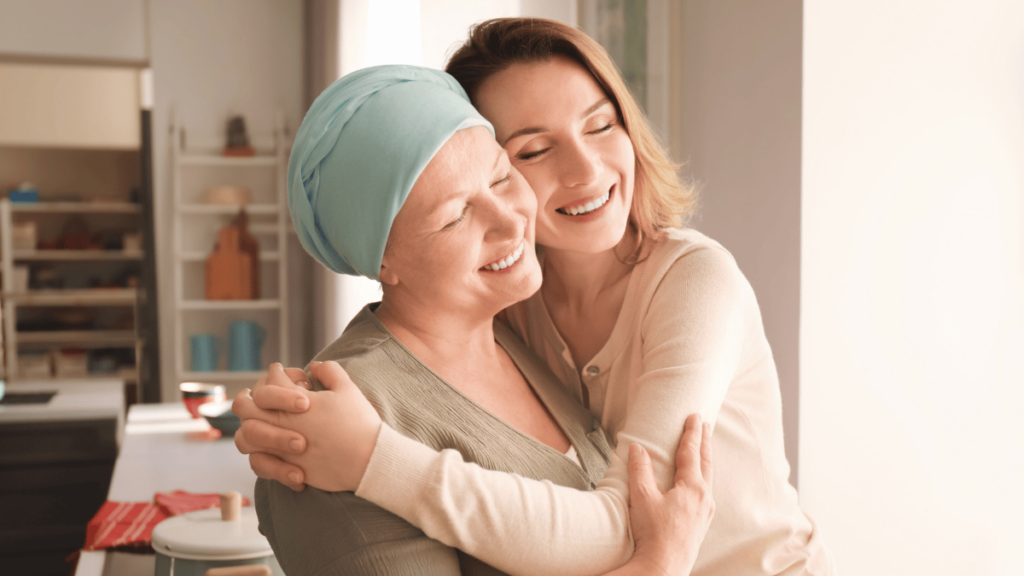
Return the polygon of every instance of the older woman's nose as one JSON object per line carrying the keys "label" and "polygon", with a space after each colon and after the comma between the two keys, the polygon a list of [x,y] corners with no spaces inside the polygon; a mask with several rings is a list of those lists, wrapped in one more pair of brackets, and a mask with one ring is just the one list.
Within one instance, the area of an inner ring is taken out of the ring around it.
{"label": "older woman's nose", "polygon": [[569,143],[562,147],[562,153],[558,159],[560,183],[566,187],[586,186],[595,182],[603,169],[603,165],[599,156],[595,151],[590,149],[585,143],[577,140]]}
{"label": "older woman's nose", "polygon": [[510,197],[504,196],[492,196],[492,202],[488,210],[489,216],[488,239],[497,241],[520,238],[525,234],[526,219]]}

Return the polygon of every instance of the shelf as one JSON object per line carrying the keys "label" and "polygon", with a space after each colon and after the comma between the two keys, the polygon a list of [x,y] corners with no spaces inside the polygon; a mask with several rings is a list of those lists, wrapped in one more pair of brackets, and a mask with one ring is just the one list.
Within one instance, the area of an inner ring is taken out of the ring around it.
{"label": "shelf", "polygon": [[71,290],[37,290],[19,293],[5,293],[4,298],[20,306],[115,306],[119,305],[130,306],[134,305],[136,300],[136,288],[120,288],[118,289]]}
{"label": "shelf", "polygon": [[[213,215],[237,215],[243,206],[239,205],[198,204],[192,203],[187,203],[180,206],[181,214]],[[250,215],[277,215],[282,213],[282,207],[276,204],[249,204],[244,206],[246,212]]]}
{"label": "shelf", "polygon": [[98,250],[12,250],[13,260],[50,261],[98,261],[141,260],[144,256],[142,251]]}
{"label": "shelf", "polygon": [[[249,232],[254,235],[273,235],[275,236],[279,233],[278,224],[266,224],[250,222],[248,228]],[[295,231],[291,223],[290,217],[287,221],[288,225],[287,230],[294,235]]]}
{"label": "shelf", "polygon": [[[285,135],[282,114],[274,117],[275,130],[268,147],[253,141],[257,155],[252,157],[221,157],[220,139],[199,141],[195,136],[188,139],[193,147],[185,149],[185,128],[176,122],[172,127],[171,174],[171,210],[169,222],[173,228],[169,250],[176,274],[173,297],[174,319],[173,357],[169,362],[175,373],[171,384],[188,381],[223,383],[230,389],[252,384],[267,373],[265,363],[262,371],[237,372],[224,370],[205,372],[190,371],[189,334],[210,333],[222,338],[228,336],[230,322],[241,319],[257,320],[265,326],[288,327],[289,305],[288,261],[292,257],[287,238],[292,226],[287,203],[286,178],[290,138]],[[208,300],[204,298],[204,266],[210,257],[219,229],[236,217],[243,208],[248,216],[247,230],[259,243],[258,259],[263,298],[254,300]],[[248,204],[206,205],[206,190],[221,184],[246,185],[254,192]],[[270,330],[261,352],[266,358],[287,359],[290,348],[288,330]]]}
{"label": "shelf", "polygon": [[122,368],[118,372],[102,373],[90,373],[74,376],[61,376],[35,377],[13,376],[7,378],[7,383],[11,384],[32,383],[44,383],[48,384],[59,383],[76,383],[80,381],[121,379],[126,383],[138,383],[138,373],[136,369],[132,368]]}
{"label": "shelf", "polygon": [[279,300],[260,299],[262,300],[186,300],[179,302],[179,309],[184,310],[236,310],[277,309],[281,306]]}
{"label": "shelf", "polygon": [[[210,255],[210,253],[199,251],[182,252],[179,258],[183,261],[188,262],[204,262]],[[275,261],[280,259],[280,253],[277,251],[261,251],[258,258],[262,261]]]}
{"label": "shelf", "polygon": [[186,154],[178,158],[180,164],[190,166],[236,167],[276,167],[278,163],[278,157],[268,155],[248,157],[232,157],[209,155],[190,155]]}
{"label": "shelf", "polygon": [[50,202],[19,203],[11,202],[11,212],[34,213],[108,213],[141,214],[141,205],[127,202]]}
{"label": "shelf", "polygon": [[16,333],[18,345],[60,344],[73,344],[77,347],[87,348],[134,347],[137,341],[134,331],[128,330],[80,330],[78,331],[43,331],[21,332]]}
{"label": "shelf", "polygon": [[266,371],[212,371],[206,372],[184,371],[179,373],[180,379],[187,382],[226,382],[250,380],[254,382],[266,375]]}

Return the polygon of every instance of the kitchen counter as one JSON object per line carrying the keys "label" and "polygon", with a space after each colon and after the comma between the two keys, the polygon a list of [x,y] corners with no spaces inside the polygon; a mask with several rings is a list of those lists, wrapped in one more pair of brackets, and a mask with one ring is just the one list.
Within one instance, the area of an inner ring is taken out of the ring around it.
{"label": "kitchen counter", "polygon": [[42,404],[0,405],[0,423],[24,422],[61,421],[115,418],[118,422],[118,436],[120,438],[124,423],[124,381],[118,378],[102,379],[80,379],[26,380],[6,383],[6,393],[25,393],[58,392],[49,402]]}
{"label": "kitchen counter", "polygon": [[[247,458],[237,451],[231,438],[224,438],[212,441],[191,440],[187,433],[208,430],[209,426],[205,419],[193,420],[181,403],[133,405],[128,415],[120,453],[115,466],[108,499],[114,501],[152,501],[155,492],[167,492],[178,489],[199,493],[217,493],[235,490],[252,500],[256,477],[249,467]],[[82,553],[75,576],[132,575],[151,576],[155,569],[155,555],[96,551]]]}
{"label": "kitchen counter", "polygon": [[124,423],[123,380],[106,378],[18,381],[7,384],[5,394],[55,393],[46,403],[0,405],[0,511],[0,563],[7,572],[23,574],[50,573],[66,568],[64,557],[82,546],[85,536],[85,525],[106,498],[118,452],[118,446]]}

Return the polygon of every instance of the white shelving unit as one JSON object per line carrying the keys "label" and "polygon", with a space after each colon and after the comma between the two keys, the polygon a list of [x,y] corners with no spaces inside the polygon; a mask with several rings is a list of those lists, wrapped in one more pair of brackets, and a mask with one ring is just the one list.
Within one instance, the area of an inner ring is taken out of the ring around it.
{"label": "white shelving unit", "polygon": [[[56,349],[68,347],[85,349],[102,348],[129,348],[134,350],[136,371],[128,380],[138,381],[137,371],[143,343],[138,333],[137,291],[133,288],[89,289],[59,289],[16,291],[13,281],[15,262],[47,262],[54,263],[139,261],[145,255],[140,251],[103,250],[13,250],[12,225],[21,214],[38,220],[53,215],[108,214],[141,215],[141,205],[125,202],[57,202],[13,203],[6,199],[0,199],[0,268],[2,272],[3,320],[3,342],[6,354],[6,375],[9,380],[19,379],[18,352],[19,347]],[[17,331],[18,309],[41,307],[126,307],[132,309],[136,330],[87,330]],[[108,379],[111,375],[94,375]]]}
{"label": "white shelving unit", "polygon": [[[259,378],[272,361],[287,362],[288,341],[287,278],[287,245],[291,224],[287,203],[286,178],[290,142],[286,139],[283,119],[275,122],[272,149],[258,149],[255,157],[224,157],[215,149],[186,149],[186,131],[181,123],[172,123],[173,246],[175,278],[174,303],[174,363],[177,383],[191,381],[226,383],[240,387]],[[252,201],[244,207],[249,218],[249,231],[259,243],[261,298],[256,300],[205,300],[205,261],[214,248],[218,231],[238,215],[240,207],[233,205],[213,205],[204,203],[204,194],[209,187],[226,184],[245,186],[253,191]],[[261,365],[264,371],[227,371],[228,327],[235,320],[253,320],[265,329],[267,336],[261,352]],[[191,371],[190,336],[209,332],[223,341],[216,371]]]}

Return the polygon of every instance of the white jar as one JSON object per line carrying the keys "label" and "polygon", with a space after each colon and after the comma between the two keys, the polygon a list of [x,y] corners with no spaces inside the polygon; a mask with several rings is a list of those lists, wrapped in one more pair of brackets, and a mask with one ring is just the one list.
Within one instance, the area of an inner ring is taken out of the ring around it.
{"label": "white jar", "polygon": [[284,576],[267,540],[259,531],[255,510],[250,507],[243,507],[238,520],[221,520],[221,510],[215,508],[192,512],[169,518],[158,524],[152,531],[152,546],[157,553],[155,576],[203,576],[209,568],[261,564],[268,566],[273,576]]}

